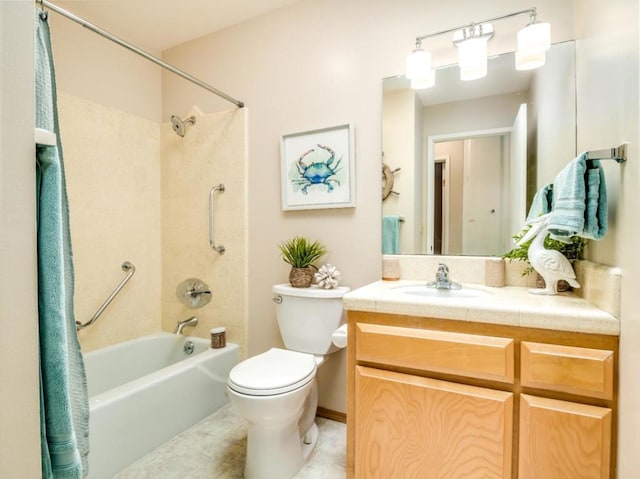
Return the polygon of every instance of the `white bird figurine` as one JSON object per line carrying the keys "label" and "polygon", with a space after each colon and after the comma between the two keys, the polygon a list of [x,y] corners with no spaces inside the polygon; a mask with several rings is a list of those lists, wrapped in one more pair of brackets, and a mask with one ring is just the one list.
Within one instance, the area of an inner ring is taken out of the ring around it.
{"label": "white bird figurine", "polygon": [[531,227],[516,244],[521,245],[534,238],[528,250],[528,258],[530,263],[533,267],[545,280],[545,289],[533,289],[529,291],[534,294],[553,295],[557,294],[557,284],[559,280],[566,280],[573,288],[580,288],[580,284],[576,280],[576,275],[569,261],[560,251],[544,249],[544,241],[548,233],[548,227],[550,216],[554,213],[549,213],[529,221]]}

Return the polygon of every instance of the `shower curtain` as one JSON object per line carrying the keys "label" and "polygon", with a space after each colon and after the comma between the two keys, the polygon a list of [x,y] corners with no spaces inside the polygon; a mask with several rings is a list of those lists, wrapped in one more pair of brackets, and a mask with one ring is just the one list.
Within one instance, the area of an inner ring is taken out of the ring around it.
{"label": "shower curtain", "polygon": [[55,77],[46,12],[36,9],[35,22],[35,68],[36,126],[54,132],[59,140],[57,146],[38,146],[36,154],[38,289],[40,351],[40,382],[42,477],[46,479],[80,479],[87,475],[89,406],[84,366],[76,331],[73,308],[74,281],[68,215],[68,205],[58,121]]}

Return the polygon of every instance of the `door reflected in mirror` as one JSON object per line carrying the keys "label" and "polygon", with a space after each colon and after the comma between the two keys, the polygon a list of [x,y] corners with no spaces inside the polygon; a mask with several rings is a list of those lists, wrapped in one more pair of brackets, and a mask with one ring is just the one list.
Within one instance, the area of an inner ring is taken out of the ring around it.
{"label": "door reflected in mirror", "polygon": [[[528,206],[538,187],[551,181],[556,172],[550,166],[558,158],[572,159],[576,153],[575,92],[575,51],[573,41],[554,45],[547,55],[547,64],[540,69],[527,72],[514,70],[514,53],[490,58],[487,78],[471,82],[459,81],[458,66],[443,67],[436,71],[436,86],[430,89],[413,91],[404,77],[386,78],[383,83],[383,141],[384,163],[392,170],[399,169],[394,182],[394,194],[383,200],[383,228],[391,228],[383,232],[383,253],[437,254],[499,256],[513,247],[512,236],[522,228]],[[398,241],[384,241],[394,234]]]}

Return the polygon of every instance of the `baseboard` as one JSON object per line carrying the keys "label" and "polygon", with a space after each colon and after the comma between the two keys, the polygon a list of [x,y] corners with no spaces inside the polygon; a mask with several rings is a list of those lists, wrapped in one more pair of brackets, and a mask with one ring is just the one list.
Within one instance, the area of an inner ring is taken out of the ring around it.
{"label": "baseboard", "polygon": [[317,407],[316,416],[321,417],[339,422],[346,423],[346,413],[335,411],[321,407]]}

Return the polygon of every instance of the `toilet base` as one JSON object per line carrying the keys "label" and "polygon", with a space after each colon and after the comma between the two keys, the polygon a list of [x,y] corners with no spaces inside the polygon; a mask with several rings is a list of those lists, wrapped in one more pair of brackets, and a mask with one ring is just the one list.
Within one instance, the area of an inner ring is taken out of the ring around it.
{"label": "toilet base", "polygon": [[259,427],[253,427],[249,425],[247,441],[247,454],[244,475],[244,479],[290,479],[298,472],[316,445],[318,437],[318,428],[314,421],[308,432],[301,437],[295,423],[283,428],[265,428],[263,424]]}
{"label": "toilet base", "polygon": [[314,422],[311,427],[303,437],[302,441],[302,445],[303,463],[306,461],[313,450],[318,440],[319,432],[317,424]]}

